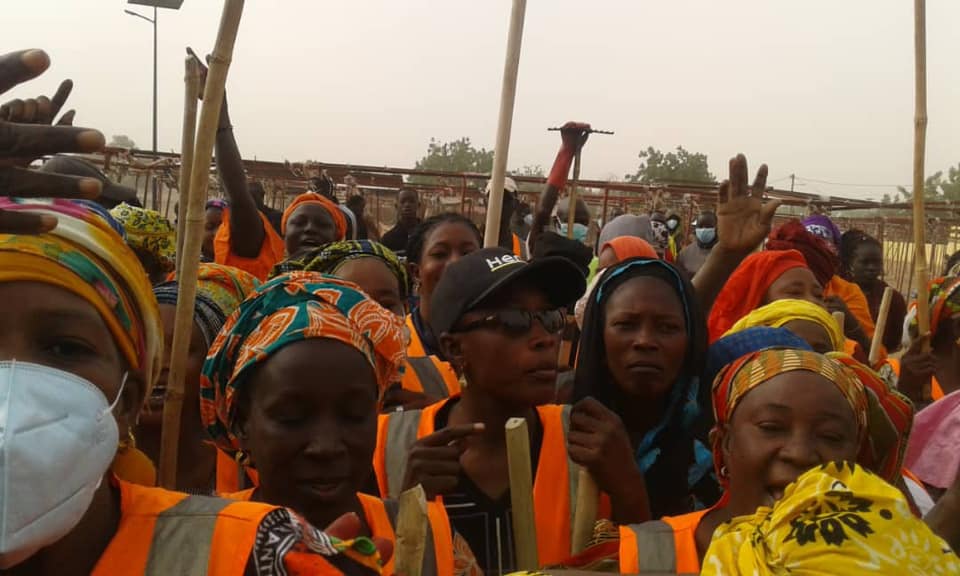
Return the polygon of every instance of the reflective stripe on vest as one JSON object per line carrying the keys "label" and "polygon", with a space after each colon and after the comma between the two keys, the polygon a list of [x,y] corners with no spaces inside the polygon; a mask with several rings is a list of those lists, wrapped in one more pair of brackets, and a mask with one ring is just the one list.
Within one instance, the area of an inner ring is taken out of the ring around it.
{"label": "reflective stripe on vest", "polygon": [[636,541],[636,550],[639,573],[660,572],[671,574],[676,574],[677,564],[673,528],[664,521],[652,521],[638,524],[632,524],[626,527],[634,534]]}
{"label": "reflective stripe on vest", "polygon": [[402,491],[402,485],[404,478],[409,448],[417,441],[421,414],[420,410],[409,411],[390,413],[387,425],[387,435],[385,457],[385,465],[387,477],[388,498],[397,498]]}
{"label": "reflective stripe on vest", "polygon": [[407,357],[408,364],[414,371],[424,393],[437,398],[447,398],[449,394],[446,383],[442,375],[437,368],[432,357]]}
{"label": "reflective stripe on vest", "polygon": [[220,513],[233,502],[223,499],[191,496],[182,500],[172,507],[162,512],[157,516],[145,572],[146,576],[177,574],[206,575],[210,557],[210,551],[214,533]]}

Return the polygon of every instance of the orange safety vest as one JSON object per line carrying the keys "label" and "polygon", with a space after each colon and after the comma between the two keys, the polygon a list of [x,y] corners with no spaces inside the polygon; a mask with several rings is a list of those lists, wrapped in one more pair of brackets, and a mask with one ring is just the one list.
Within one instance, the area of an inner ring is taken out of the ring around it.
{"label": "orange safety vest", "polygon": [[427,355],[421,340],[413,322],[412,317],[409,313],[405,320],[410,336],[410,341],[407,347],[407,360],[406,369],[401,381],[402,388],[410,391],[423,393],[438,398],[446,398],[460,393],[460,382],[455,370],[450,364],[433,355]]}
{"label": "orange safety vest", "polygon": [[519,258],[526,259],[524,251],[523,244],[517,234],[512,233],[512,251],[514,255]]}
{"label": "orange safety vest", "polygon": [[[427,576],[453,576],[454,566],[452,532],[447,514],[442,504],[435,502],[428,502],[427,510],[428,518],[427,535],[423,560],[422,575]],[[396,543],[395,529],[399,510],[398,502],[394,500],[385,500],[362,493],[357,493],[368,526],[373,537],[386,539]],[[234,500],[249,501],[256,487],[230,494],[222,494],[223,498]],[[383,567],[383,574],[392,575],[395,571],[394,558]]]}
{"label": "orange safety vest", "polygon": [[[534,480],[533,496],[539,560],[542,565],[557,564],[571,556],[572,522],[575,510],[579,467],[570,460],[567,450],[567,433],[569,429],[570,406],[545,405],[536,407],[543,429],[543,440]],[[418,439],[435,432],[435,421],[437,413],[450,399],[433,404],[421,410],[413,410],[379,415],[378,423],[378,439],[374,457],[374,464],[381,496],[394,498],[401,492],[409,449]],[[609,517],[610,511],[609,497],[601,494],[598,517]]]}
{"label": "orange safety vest", "polygon": [[255,258],[242,257],[232,252],[230,245],[230,237],[231,233],[229,217],[229,211],[225,209],[222,223],[215,236],[214,243],[215,259],[216,263],[235,267],[250,273],[262,281],[266,281],[274,265],[283,260],[285,256],[285,242],[276,232],[264,214],[258,211],[259,216],[263,224],[264,236],[260,251]]}
{"label": "orange safety vest", "polygon": [[240,491],[245,487],[241,485],[241,474],[245,476],[244,483],[256,486],[260,483],[256,469],[243,466],[220,449],[217,449],[216,474],[216,493],[221,494],[234,493]]}
{"label": "orange safety vest", "polygon": [[708,512],[725,503],[726,497],[713,507],[678,516],[668,516],[656,521],[619,526],[619,573],[641,574],[653,572],[668,574],[699,574],[701,570],[695,535],[698,527],[703,518]]}
{"label": "orange safety vest", "polygon": [[[932,375],[931,382],[931,400],[935,401],[941,399],[945,394],[936,377]],[[895,375],[899,378],[901,369],[900,360],[888,357],[885,362],[889,364]]]}
{"label": "orange safety vest", "polygon": [[[278,507],[263,504],[197,496],[146,487],[116,480],[121,496],[121,517],[117,531],[92,572],[92,576],[113,576],[119,574],[168,575],[177,574],[205,574],[209,576],[242,576],[255,543],[256,536],[263,518]],[[338,570],[323,561],[328,570],[323,570],[322,574],[339,574]]]}

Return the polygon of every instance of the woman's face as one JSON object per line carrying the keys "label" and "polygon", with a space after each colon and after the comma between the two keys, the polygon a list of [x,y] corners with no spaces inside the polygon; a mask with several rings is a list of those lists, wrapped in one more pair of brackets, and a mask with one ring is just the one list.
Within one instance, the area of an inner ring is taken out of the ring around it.
{"label": "woman's face", "polygon": [[762,305],[784,299],[792,299],[805,300],[823,307],[823,290],[813,273],[808,268],[798,267],[786,271],[769,286]]}
{"label": "woman's face", "polygon": [[781,497],[786,487],[808,469],[830,461],[855,460],[858,454],[859,442],[855,417],[852,408],[834,384],[822,376],[808,371],[792,371],[777,376],[749,391],[736,408],[725,430],[720,430],[723,458],[729,482],[730,508],[734,515],[752,514],[760,505],[768,506]]}
{"label": "woman's face", "polygon": [[[0,361],[14,360],[42,365],[68,372],[92,383],[103,393],[110,404],[119,394],[127,367],[109,329],[95,308],[85,300],[61,288],[38,282],[0,282]],[[131,372],[123,389],[123,396],[114,412],[121,438],[134,422],[142,401],[143,386],[138,376]]]}
{"label": "woman's face", "polygon": [[608,368],[618,387],[629,397],[639,399],[658,400],[668,392],[682,371],[688,345],[685,315],[680,299],[674,290],[662,279],[650,277],[636,277],[621,284],[607,301],[604,312],[603,335]]}
{"label": "woman's face", "polygon": [[[159,309],[164,331],[164,355],[161,375],[146,402],[140,420],[140,426],[161,427],[164,397],[168,383],[170,367],[170,356],[172,352],[176,310],[176,305],[160,304]],[[184,408],[186,413],[199,418],[199,386],[202,368],[208,349],[200,329],[194,322],[188,352],[184,385]]]}
{"label": "woman's face", "polygon": [[314,203],[307,203],[296,208],[287,220],[284,240],[287,253],[294,254],[302,248],[311,248],[320,247],[335,241],[338,239],[336,224],[332,216],[325,207]]}
{"label": "woman's face", "polygon": [[815,352],[822,354],[835,351],[834,347],[829,334],[825,328],[815,322],[808,320],[801,320],[797,319],[786,323],[782,326],[808,343]]}
{"label": "woman's face", "polygon": [[420,283],[419,294],[424,301],[429,299],[446,266],[466,255],[480,249],[480,245],[475,231],[465,224],[458,222],[437,223],[426,235],[419,264],[411,264],[411,270]]}
{"label": "woman's face", "polygon": [[383,261],[375,257],[364,257],[346,261],[336,270],[335,275],[345,280],[355,283],[368,295],[381,306],[399,316],[405,316],[405,303],[401,294],[400,283],[397,277]]}
{"label": "woman's face", "polygon": [[378,386],[373,368],[359,351],[348,345],[332,339],[310,339],[285,346],[268,359],[251,376],[247,384],[250,397],[242,399],[240,409],[241,445],[249,454],[259,474],[263,500],[272,504],[287,506],[302,514],[314,525],[325,525],[348,510],[358,491],[371,474],[373,453],[376,443]]}
{"label": "woman's face", "polygon": [[206,209],[205,213],[204,230],[204,234],[202,246],[202,254],[212,260],[215,252],[214,247],[214,240],[217,232],[223,220],[223,210],[219,208],[215,208],[211,207]]}
{"label": "woman's face", "polygon": [[460,332],[456,330],[506,310],[533,312],[554,310],[545,295],[534,286],[516,285],[507,293],[464,315],[455,327],[455,334],[442,336],[442,343],[454,363],[462,368],[470,386],[481,390],[512,409],[520,410],[551,402],[555,397],[560,336],[560,330],[548,331],[541,322],[535,319],[531,322],[529,330],[522,333],[514,333],[493,322]]}
{"label": "woman's face", "polygon": [[883,253],[881,247],[872,243],[862,243],[855,251],[850,265],[853,278],[857,284],[870,285],[878,281],[883,276]]}

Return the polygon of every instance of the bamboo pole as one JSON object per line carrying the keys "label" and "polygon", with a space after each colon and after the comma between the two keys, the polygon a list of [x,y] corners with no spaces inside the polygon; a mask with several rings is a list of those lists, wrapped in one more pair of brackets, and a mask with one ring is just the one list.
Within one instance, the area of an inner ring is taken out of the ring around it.
{"label": "bamboo pole", "polygon": [[511,510],[517,570],[533,571],[539,568],[532,484],[530,446],[527,423],[524,418],[510,418],[505,425],[506,441],[510,487]]}
{"label": "bamboo pole", "polygon": [[[917,311],[918,333],[922,335],[929,332],[928,275],[925,250],[924,177],[925,142],[927,123],[926,88],[926,53],[925,0],[915,0],[915,115],[913,181],[913,222],[915,249],[915,273],[917,285]],[[923,352],[929,351],[929,342],[923,345]]]}
{"label": "bamboo pole", "polygon": [[570,185],[570,189],[568,201],[567,236],[571,240],[574,236],[574,231],[577,195],[578,189],[577,185],[580,177],[582,147],[576,151],[574,158],[574,168],[573,181]]}
{"label": "bamboo pole", "polygon": [[576,508],[574,512],[574,518],[572,542],[572,554],[578,554],[585,550],[592,536],[597,517],[598,509],[599,489],[595,481],[586,468],[580,467],[578,474],[578,483],[576,497]]}
{"label": "bamboo pole", "polygon": [[407,576],[421,576],[427,535],[428,518],[426,497],[422,485],[418,485],[401,493],[399,497],[399,507],[396,530],[395,573]]}
{"label": "bamboo pole", "polygon": [[185,95],[183,124],[181,144],[181,162],[179,180],[179,192],[177,222],[177,271],[178,277],[182,266],[181,258],[183,251],[188,202],[190,197],[189,188],[193,162],[194,148],[196,133],[197,105],[200,89],[201,70],[194,56],[190,55],[185,60]]}
{"label": "bamboo pole", "polygon": [[875,330],[871,344],[868,358],[871,367],[876,366],[879,361],[880,352],[883,340],[883,336],[886,328],[893,291],[892,287],[887,286],[884,290],[875,326]]}
{"label": "bamboo pole", "polygon": [[484,247],[494,247],[499,245],[502,207],[505,173],[508,155],[516,91],[526,5],[526,0],[513,0],[504,70],[502,83],[499,115],[490,190],[487,206]]}
{"label": "bamboo pole", "polygon": [[210,166],[227,76],[245,0],[225,0],[218,32],[203,93],[204,97],[196,140],[190,182],[190,199],[187,207],[183,251],[183,265],[179,275],[179,289],[168,385],[164,405],[161,443],[160,472],[161,486],[170,489],[175,488],[179,437],[187,354],[192,332],[200,252],[203,234],[203,210],[206,198]]}

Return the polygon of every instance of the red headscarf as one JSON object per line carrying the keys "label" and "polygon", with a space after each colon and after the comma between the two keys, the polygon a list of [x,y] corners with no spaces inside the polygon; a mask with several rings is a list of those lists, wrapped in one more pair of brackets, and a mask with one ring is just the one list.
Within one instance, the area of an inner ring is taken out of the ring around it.
{"label": "red headscarf", "polygon": [[803,225],[800,220],[793,219],[773,230],[767,239],[766,250],[796,250],[802,253],[810,269],[821,285],[824,289],[839,269],[840,261],[824,240],[809,232]]}
{"label": "red headscarf", "polygon": [[654,259],[658,258],[657,254],[653,247],[646,241],[640,238],[632,236],[621,236],[612,239],[602,245],[601,252],[609,246],[613,251],[618,262],[632,258],[638,257]]}
{"label": "red headscarf", "polygon": [[312,192],[307,192],[296,197],[284,211],[282,216],[281,227],[281,231],[285,236],[287,222],[289,218],[297,208],[305,204],[316,204],[323,207],[330,215],[333,221],[337,231],[338,239],[343,241],[347,232],[347,225],[345,217],[343,213],[335,203],[320,194]]}
{"label": "red headscarf", "polygon": [[717,297],[711,310],[708,322],[710,343],[723,336],[736,322],[761,305],[768,289],[784,272],[794,268],[807,268],[807,264],[802,254],[795,250],[756,252],[747,257],[731,275]]}

